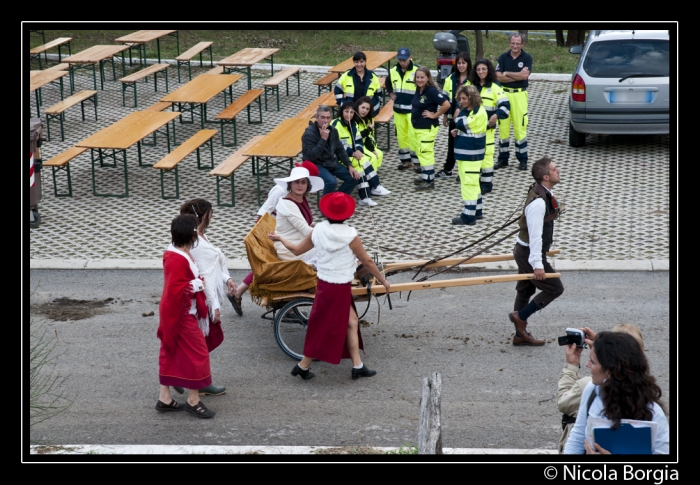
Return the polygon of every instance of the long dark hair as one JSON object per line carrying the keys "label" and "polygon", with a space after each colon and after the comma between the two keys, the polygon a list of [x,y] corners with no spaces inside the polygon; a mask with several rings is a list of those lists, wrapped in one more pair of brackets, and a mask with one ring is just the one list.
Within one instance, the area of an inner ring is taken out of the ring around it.
{"label": "long dark hair", "polygon": [[479,65],[483,64],[487,67],[488,71],[487,75],[485,79],[485,85],[492,84],[495,80],[495,69],[492,63],[487,59],[479,59],[475,64],[468,77],[469,82],[473,85],[480,86],[481,82],[480,78],[477,74],[476,69]]}
{"label": "long dark hair", "polygon": [[[362,96],[356,100],[354,104],[355,116],[355,120],[362,123],[367,124],[372,123],[374,116],[374,110],[371,98],[368,96]],[[370,107],[369,111],[366,117],[364,119],[359,113],[359,106],[363,103],[368,103]]]}
{"label": "long dark hair", "polygon": [[455,62],[451,71],[458,74],[459,72],[457,68],[457,60],[464,60],[467,64],[466,74],[466,78],[469,79],[470,75],[473,70],[472,66],[472,62],[469,53],[461,51],[456,54]]}
{"label": "long dark hair", "polygon": [[609,372],[610,376],[600,386],[600,393],[604,406],[606,417],[614,422],[612,429],[616,429],[620,424],[621,419],[651,420],[654,411],[648,406],[654,402],[664,409],[663,405],[660,400],[662,392],[655,379],[650,373],[647,359],[637,340],[628,333],[603,331],[596,335],[593,345],[594,351],[602,369]]}

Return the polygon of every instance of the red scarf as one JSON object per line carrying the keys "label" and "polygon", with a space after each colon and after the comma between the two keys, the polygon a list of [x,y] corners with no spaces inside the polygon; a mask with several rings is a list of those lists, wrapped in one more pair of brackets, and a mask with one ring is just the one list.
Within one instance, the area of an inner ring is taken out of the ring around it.
{"label": "red scarf", "polygon": [[208,309],[206,305],[206,298],[203,291],[194,293],[190,282],[195,278],[187,258],[173,251],[165,251],[163,257],[164,279],[164,285],[159,307],[160,321],[157,332],[157,336],[169,352],[174,351],[181,321],[190,313],[192,299],[196,297],[197,317],[202,318],[208,318]]}

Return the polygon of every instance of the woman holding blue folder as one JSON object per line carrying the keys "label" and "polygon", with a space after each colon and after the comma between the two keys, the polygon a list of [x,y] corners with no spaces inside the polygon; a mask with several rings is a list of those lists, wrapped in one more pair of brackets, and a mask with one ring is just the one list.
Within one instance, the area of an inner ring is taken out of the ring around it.
{"label": "woman holding blue folder", "polygon": [[611,454],[597,443],[592,446],[586,438],[586,427],[589,416],[613,421],[612,430],[619,429],[622,419],[649,421],[657,423],[656,435],[650,451],[654,454],[669,454],[669,426],[661,400],[661,390],[656,381],[649,371],[649,366],[645,355],[636,339],[625,333],[605,331],[597,334],[595,340],[586,342],[591,346],[589,360],[586,365],[590,370],[592,380],[583,391],[576,421],[564,448],[563,454]]}

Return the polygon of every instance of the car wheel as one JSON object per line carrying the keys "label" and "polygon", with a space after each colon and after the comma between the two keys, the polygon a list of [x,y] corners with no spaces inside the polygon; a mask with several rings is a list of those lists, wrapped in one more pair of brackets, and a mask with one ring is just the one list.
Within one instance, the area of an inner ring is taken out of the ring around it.
{"label": "car wheel", "polygon": [[572,147],[581,147],[585,145],[585,141],[586,135],[585,133],[580,133],[576,131],[570,122],[569,129],[569,145]]}

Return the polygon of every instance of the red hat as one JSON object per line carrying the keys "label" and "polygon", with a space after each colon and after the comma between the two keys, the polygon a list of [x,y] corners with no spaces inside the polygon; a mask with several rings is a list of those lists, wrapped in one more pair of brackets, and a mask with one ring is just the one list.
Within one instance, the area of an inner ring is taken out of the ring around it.
{"label": "red hat", "polygon": [[328,218],[337,221],[342,221],[351,217],[355,211],[356,205],[354,198],[342,192],[332,192],[322,197],[319,203],[320,211]]}
{"label": "red hat", "polygon": [[296,168],[297,167],[302,167],[306,168],[311,176],[319,176],[320,173],[316,165],[312,162],[308,160],[305,160],[301,163],[295,163]]}

